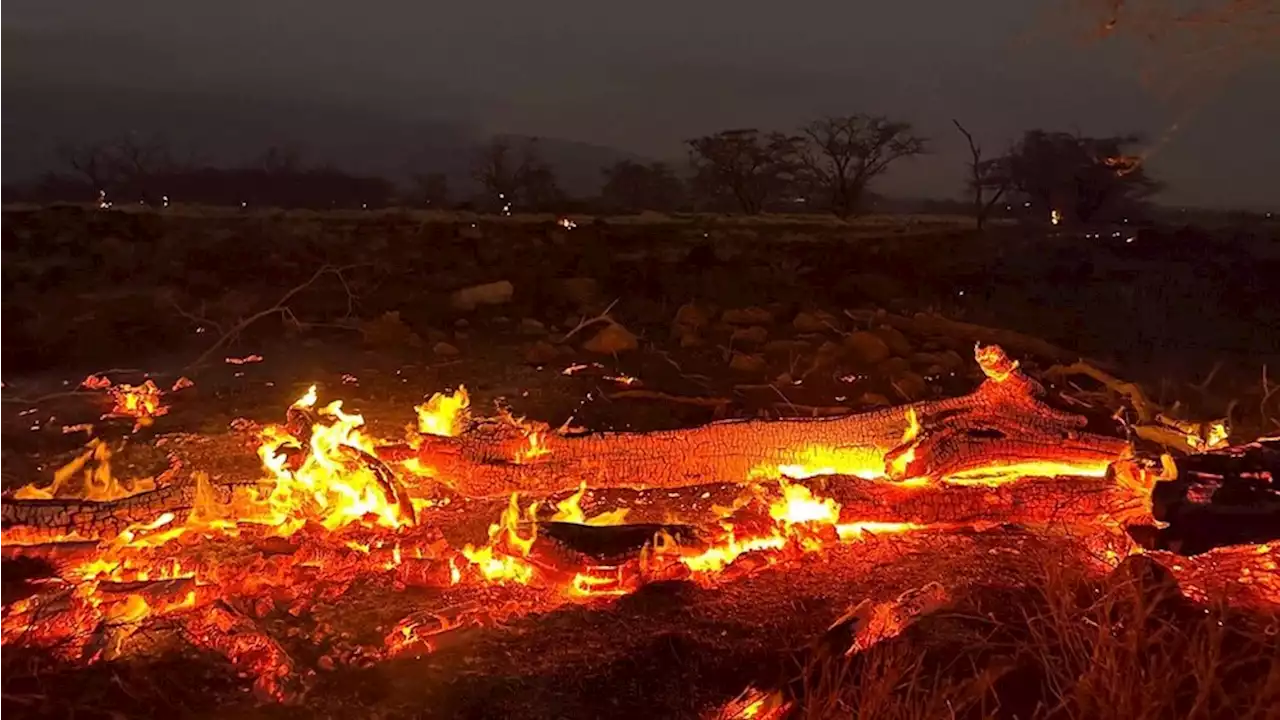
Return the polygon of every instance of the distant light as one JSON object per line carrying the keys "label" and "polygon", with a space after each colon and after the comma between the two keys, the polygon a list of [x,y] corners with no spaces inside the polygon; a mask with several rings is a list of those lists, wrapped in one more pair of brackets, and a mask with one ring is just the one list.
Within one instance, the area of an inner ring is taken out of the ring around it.
{"label": "distant light", "polygon": [[1031,205],[1031,201],[1030,203],[1029,201],[1024,203],[1024,207],[1030,207]]}
{"label": "distant light", "polygon": [[1053,209],[1050,213],[1050,223],[1056,226],[1060,224],[1062,218],[1061,214],[1057,209]]}
{"label": "distant light", "polygon": [[167,195],[163,195],[162,198],[162,206],[166,208],[169,206],[169,198]]}
{"label": "distant light", "polygon": [[368,209],[367,203],[362,203],[362,209]]}
{"label": "distant light", "polygon": [[247,207],[247,202],[242,201],[241,205],[242,209]]}

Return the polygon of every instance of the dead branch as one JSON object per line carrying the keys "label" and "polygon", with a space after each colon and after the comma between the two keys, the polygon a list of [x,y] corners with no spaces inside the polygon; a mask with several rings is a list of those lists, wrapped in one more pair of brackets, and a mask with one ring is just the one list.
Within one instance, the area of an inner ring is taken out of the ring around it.
{"label": "dead branch", "polygon": [[574,328],[569,331],[560,339],[560,343],[566,342],[571,337],[580,331],[599,322],[616,322],[609,314],[614,307],[619,302],[620,298],[614,300],[603,312],[596,316],[591,318],[583,318]]}
{"label": "dead branch", "polygon": [[1148,400],[1140,387],[1133,383],[1121,381],[1104,371],[1085,361],[1079,361],[1068,365],[1055,365],[1046,371],[1047,376],[1062,378],[1073,375],[1083,375],[1091,378],[1105,386],[1110,391],[1128,398],[1138,416],[1139,423],[1146,424],[1154,422],[1159,413],[1158,407]]}
{"label": "dead branch", "polygon": [[678,396],[658,391],[646,390],[624,390],[604,396],[608,399],[648,399],[683,404],[715,408],[731,404],[732,400],[727,398],[711,397]]}
{"label": "dead branch", "polygon": [[[189,371],[202,365],[215,353],[225,345],[235,340],[246,329],[257,321],[270,316],[277,315],[302,327],[307,324],[300,322],[288,304],[293,297],[326,275],[334,275],[339,279],[348,297],[348,308],[353,301],[350,288],[342,273],[362,265],[351,265],[339,267],[324,264],[307,281],[289,290],[271,306],[241,320],[221,335],[218,340],[194,360],[183,368],[184,372]],[[179,307],[179,312],[189,319],[219,327],[217,323],[188,313]]]}

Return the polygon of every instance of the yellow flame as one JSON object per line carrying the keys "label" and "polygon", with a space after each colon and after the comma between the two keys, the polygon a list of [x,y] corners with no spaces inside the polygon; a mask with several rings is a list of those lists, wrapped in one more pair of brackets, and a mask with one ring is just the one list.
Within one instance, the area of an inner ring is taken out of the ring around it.
{"label": "yellow flame", "polygon": [[418,419],[418,431],[423,434],[452,437],[458,435],[467,420],[470,398],[465,386],[461,386],[452,394],[434,393],[426,403],[415,407]]}

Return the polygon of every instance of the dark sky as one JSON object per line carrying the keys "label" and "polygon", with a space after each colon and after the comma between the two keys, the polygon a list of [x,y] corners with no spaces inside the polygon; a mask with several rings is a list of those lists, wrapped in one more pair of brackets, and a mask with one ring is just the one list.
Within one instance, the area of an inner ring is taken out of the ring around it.
{"label": "dark sky", "polygon": [[[1061,0],[899,0],[895,2],[720,0],[653,0],[625,5],[597,0],[426,2],[415,0],[336,2],[332,0],[59,0],[9,0],[4,12],[6,82],[19,75],[24,83],[74,80],[101,87],[260,93],[335,102],[390,116],[437,117],[471,123],[485,130],[549,136],[606,145],[658,158],[683,158],[682,139],[727,127],[788,128],[819,113],[874,112],[908,119],[934,139],[935,154],[895,169],[879,189],[910,195],[955,195],[962,182],[963,144],[948,120],[956,116],[994,150],[1029,126],[1097,133],[1139,131],[1154,139],[1179,126],[1150,156],[1151,171],[1169,182],[1166,202],[1262,207],[1280,202],[1280,144],[1280,62],[1274,53],[1231,75],[1213,72],[1191,78],[1189,91],[1173,99],[1159,91],[1165,81],[1187,77],[1187,68],[1218,70],[1219,63],[1142,62],[1123,39],[1100,45],[1081,42]],[[1155,70],[1155,81],[1141,79],[1141,70]]]}

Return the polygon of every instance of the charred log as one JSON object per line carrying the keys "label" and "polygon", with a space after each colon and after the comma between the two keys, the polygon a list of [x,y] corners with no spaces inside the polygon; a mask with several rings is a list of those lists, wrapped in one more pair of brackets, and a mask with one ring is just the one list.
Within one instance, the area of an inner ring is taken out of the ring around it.
{"label": "charred log", "polygon": [[1270,438],[1245,445],[1186,457],[1177,461],[1178,478],[1157,483],[1152,493],[1152,509],[1155,520],[1165,523],[1165,527],[1144,529],[1136,534],[1137,539],[1150,549],[1170,550],[1185,555],[1196,555],[1223,546],[1262,543],[1280,539],[1280,439]]}

